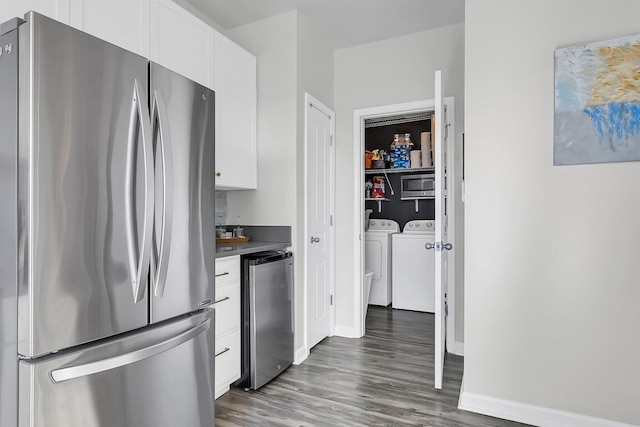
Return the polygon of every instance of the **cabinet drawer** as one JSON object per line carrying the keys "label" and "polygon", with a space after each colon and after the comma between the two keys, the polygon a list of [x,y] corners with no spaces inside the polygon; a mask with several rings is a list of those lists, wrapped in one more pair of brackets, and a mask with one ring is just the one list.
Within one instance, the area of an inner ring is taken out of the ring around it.
{"label": "cabinet drawer", "polygon": [[216,336],[220,336],[230,331],[240,327],[240,287],[238,283],[221,286],[216,289],[215,320],[215,326]]}
{"label": "cabinet drawer", "polygon": [[215,277],[216,289],[221,286],[231,283],[240,281],[240,256],[229,256],[231,257],[217,258],[215,264]]}
{"label": "cabinet drawer", "polygon": [[[215,365],[215,385],[217,390],[227,386],[240,378],[241,373],[240,336],[240,330],[216,340],[215,346],[216,350]],[[220,394],[216,393],[216,397]]]}

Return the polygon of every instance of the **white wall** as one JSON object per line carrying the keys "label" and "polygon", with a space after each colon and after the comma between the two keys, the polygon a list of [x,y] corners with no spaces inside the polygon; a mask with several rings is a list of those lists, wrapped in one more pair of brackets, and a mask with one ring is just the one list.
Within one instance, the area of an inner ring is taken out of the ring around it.
{"label": "white wall", "polygon": [[[299,232],[295,237],[299,248],[297,265],[300,269],[299,283],[305,282],[305,286],[298,286],[299,291],[296,299],[298,304],[296,320],[299,328],[306,327],[307,305],[305,304],[303,290],[306,286],[307,274],[306,262],[308,257],[309,244],[306,239],[307,215],[305,204],[307,191],[305,177],[307,172],[306,163],[307,150],[305,144],[305,92],[309,93],[328,107],[333,108],[333,49],[328,43],[327,30],[315,24],[302,13],[298,13],[298,30],[297,37],[298,43],[297,82],[298,86],[297,101],[297,114],[298,173],[297,177],[298,213]],[[301,340],[296,347],[296,363],[301,361],[302,354],[306,355],[310,349],[303,346]],[[309,193],[310,198],[315,196]]]}
{"label": "white wall", "polygon": [[302,14],[294,11],[228,31],[226,35],[257,56],[258,84],[258,189],[254,191],[227,191],[229,222],[234,222],[237,215],[241,215],[241,222],[245,224],[264,225],[292,225],[292,249],[297,259],[295,264],[296,324],[295,348],[298,352],[304,345],[304,286],[306,279],[304,275],[304,229],[305,223],[303,202],[305,197],[304,178],[304,93],[309,92],[331,108],[333,101],[333,51],[327,43],[326,30],[313,24]]}
{"label": "white wall", "polygon": [[[464,42],[464,23],[453,25],[369,44],[335,51],[334,66],[334,101],[336,116],[337,182],[336,217],[337,253],[336,316],[337,326],[347,329],[353,328],[354,287],[359,266],[354,263],[353,237],[359,224],[354,224],[354,199],[363,195],[360,191],[355,192],[353,187],[354,171],[353,110],[434,98],[434,72],[440,68],[443,72],[443,96],[454,96],[456,105],[456,125],[457,163],[461,165],[461,143],[464,126],[463,110]],[[461,270],[456,288],[458,305],[457,334],[462,339],[463,290]],[[461,247],[461,240],[454,244]]]}
{"label": "white wall", "polygon": [[248,225],[293,225],[295,236],[296,213],[296,187],[295,183],[297,171],[296,159],[297,67],[297,12],[291,12],[236,28],[226,34],[257,57],[257,91],[258,189],[247,191],[231,191],[227,193],[229,221],[234,222],[237,215],[241,215],[241,222]]}
{"label": "white wall", "polygon": [[[292,249],[295,257],[299,252],[296,236],[300,231],[298,222],[297,179],[298,175],[297,120],[297,12],[294,11],[240,27],[225,33],[233,40],[255,55],[257,59],[257,103],[258,190],[227,191],[227,216],[230,223],[234,223],[239,214],[244,225],[281,225],[292,226]],[[296,260],[294,281],[296,299],[295,310],[297,327],[302,324],[303,288],[302,263]],[[303,345],[303,337],[297,329],[295,337],[295,349]]]}
{"label": "white wall", "polygon": [[[331,37],[330,30],[316,24],[303,13],[298,13],[298,91],[300,107],[304,106],[304,92],[308,92],[327,106],[333,107],[334,96],[333,92],[334,72],[334,50],[330,44]],[[304,126],[304,108],[299,109],[300,125]],[[304,129],[302,129],[302,135],[304,135]]]}
{"label": "white wall", "polygon": [[[468,1],[466,5],[465,140],[466,150],[466,285],[464,394],[486,409],[490,402],[503,404],[505,417],[518,413],[522,403],[534,406],[530,422],[543,425],[560,425],[556,416],[565,415],[581,426],[597,421],[571,416],[577,414],[640,426],[640,261],[640,190],[640,162],[553,167],[554,49],[628,35],[639,31],[640,2],[633,0],[542,0],[526,2],[507,0]],[[541,421],[545,414],[553,421]],[[559,414],[544,408],[565,411]]]}

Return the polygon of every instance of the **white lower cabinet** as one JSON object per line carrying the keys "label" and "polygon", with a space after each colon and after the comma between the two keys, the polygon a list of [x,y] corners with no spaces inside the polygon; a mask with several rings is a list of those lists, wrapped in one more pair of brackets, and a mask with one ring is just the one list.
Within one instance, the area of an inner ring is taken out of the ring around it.
{"label": "white lower cabinet", "polygon": [[240,378],[241,372],[241,343],[240,326],[241,322],[240,303],[240,256],[232,256],[216,259],[216,291],[215,314],[215,330],[216,334],[215,345],[215,399],[229,390],[230,384]]}
{"label": "white lower cabinet", "polygon": [[216,377],[215,398],[218,398],[229,390],[232,383],[240,378],[240,362],[241,358],[240,349],[241,340],[239,331],[229,335],[216,339],[216,352],[215,371]]}

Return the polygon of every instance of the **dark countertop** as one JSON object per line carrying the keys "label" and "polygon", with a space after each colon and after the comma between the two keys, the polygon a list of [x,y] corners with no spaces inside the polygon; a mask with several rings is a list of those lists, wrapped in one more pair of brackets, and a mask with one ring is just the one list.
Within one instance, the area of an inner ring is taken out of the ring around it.
{"label": "dark countertop", "polygon": [[264,251],[284,249],[291,245],[289,242],[272,242],[250,241],[245,243],[224,243],[216,245],[216,258],[237,255],[245,255]]}
{"label": "dark countertop", "polygon": [[244,225],[245,235],[249,236],[250,240],[245,243],[220,243],[216,245],[216,258],[237,255],[245,255],[265,251],[285,249],[291,245],[291,226],[252,226]]}

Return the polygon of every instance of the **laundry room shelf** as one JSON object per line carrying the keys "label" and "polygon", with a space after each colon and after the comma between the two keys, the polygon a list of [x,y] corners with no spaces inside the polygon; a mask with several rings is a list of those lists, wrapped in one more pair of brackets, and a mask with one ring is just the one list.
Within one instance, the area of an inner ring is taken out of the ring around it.
{"label": "laundry room shelf", "polygon": [[386,202],[387,202],[391,200],[387,198],[365,198],[365,201],[376,201],[378,205],[378,212],[381,212],[381,202],[385,201]]}
{"label": "laundry room shelf", "polygon": [[428,167],[422,168],[399,168],[377,169],[365,169],[364,171],[366,175],[374,174],[395,173],[401,173],[422,172],[427,172],[427,171],[431,172],[435,170],[434,167]]}

